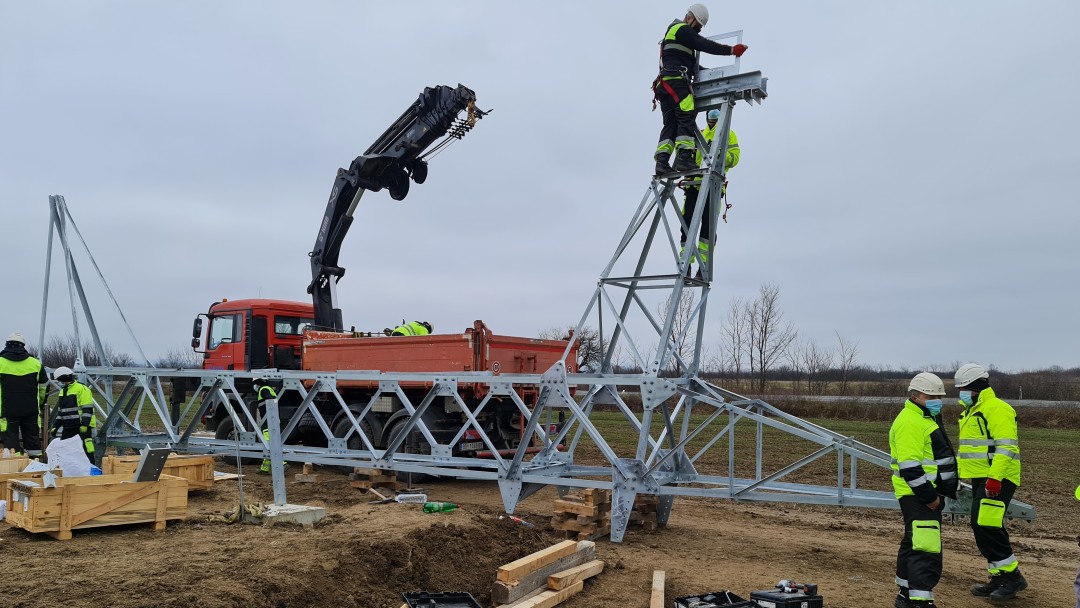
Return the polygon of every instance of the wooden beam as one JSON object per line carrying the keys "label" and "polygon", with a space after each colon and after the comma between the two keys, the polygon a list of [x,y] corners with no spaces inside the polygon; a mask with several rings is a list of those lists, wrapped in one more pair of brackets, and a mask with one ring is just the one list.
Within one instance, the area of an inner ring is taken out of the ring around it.
{"label": "wooden beam", "polygon": [[577,551],[577,541],[567,540],[499,567],[497,574],[497,581],[509,582],[520,578],[526,574],[550,564]]}
{"label": "wooden beam", "polygon": [[655,570],[653,574],[653,579],[650,603],[650,608],[664,608],[665,582],[665,571]]}
{"label": "wooden beam", "polygon": [[575,583],[599,574],[603,571],[605,564],[604,560],[593,560],[578,566],[549,575],[547,584],[548,588],[554,590],[561,590]]}
{"label": "wooden beam", "polygon": [[575,552],[558,560],[531,572],[514,581],[495,581],[492,586],[492,603],[497,604],[508,604],[520,601],[531,594],[537,589],[542,589],[546,587],[550,575],[558,573],[595,559],[595,544],[591,541],[567,541],[575,544],[579,548]]}
{"label": "wooden beam", "polygon": [[546,590],[528,599],[517,602],[506,607],[507,608],[551,608],[561,603],[570,597],[578,593],[583,589],[584,581],[579,581],[572,585],[561,590]]}

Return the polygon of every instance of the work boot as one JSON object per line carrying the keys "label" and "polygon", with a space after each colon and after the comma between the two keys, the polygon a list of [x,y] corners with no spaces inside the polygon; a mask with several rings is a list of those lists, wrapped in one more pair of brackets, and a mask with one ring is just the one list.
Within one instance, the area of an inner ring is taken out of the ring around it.
{"label": "work boot", "polygon": [[1028,583],[1020,572],[1017,570],[1010,573],[1002,575],[999,578],[1003,579],[998,587],[990,595],[991,601],[998,602],[1006,601],[1015,598],[1018,592],[1022,591],[1028,587]]}
{"label": "work boot", "polygon": [[656,177],[666,175],[672,172],[672,169],[669,164],[670,157],[670,153],[657,153],[655,156],[656,165],[655,172]]}
{"label": "work boot", "polygon": [[695,158],[695,149],[682,149],[678,150],[675,163],[673,168],[675,172],[679,172],[690,171],[698,168]]}
{"label": "work boot", "polygon": [[988,581],[985,583],[973,585],[970,589],[972,595],[980,597],[988,597],[1002,585],[1004,577],[1003,575],[991,575]]}
{"label": "work boot", "polygon": [[898,591],[894,603],[894,608],[914,608],[914,605],[909,598],[905,595],[903,591]]}

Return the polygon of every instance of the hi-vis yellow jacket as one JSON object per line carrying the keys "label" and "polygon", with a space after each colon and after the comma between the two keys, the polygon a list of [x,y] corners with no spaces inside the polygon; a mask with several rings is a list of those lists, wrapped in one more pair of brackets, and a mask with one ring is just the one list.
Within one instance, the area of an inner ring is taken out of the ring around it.
{"label": "hi-vis yellow jacket", "polygon": [[966,409],[959,421],[959,431],[958,460],[960,477],[967,479],[980,478],[1007,479],[1019,487],[1021,467],[1017,428],[1014,408],[997,397],[990,387],[980,391],[976,403]]}

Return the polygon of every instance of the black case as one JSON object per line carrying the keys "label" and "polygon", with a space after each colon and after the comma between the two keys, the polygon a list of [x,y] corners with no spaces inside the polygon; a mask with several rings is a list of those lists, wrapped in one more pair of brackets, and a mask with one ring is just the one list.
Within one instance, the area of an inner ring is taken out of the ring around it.
{"label": "black case", "polygon": [[467,592],[438,592],[434,593],[422,592],[409,592],[401,594],[410,608],[481,608],[480,604]]}
{"label": "black case", "polygon": [[710,608],[714,607],[733,608],[755,608],[756,604],[752,601],[744,599],[735,594],[728,591],[720,591],[696,596],[683,596],[675,598],[675,608]]}
{"label": "black case", "polygon": [[800,592],[785,593],[775,589],[770,590],[752,591],[750,595],[751,600],[755,602],[754,606],[761,608],[823,608],[823,598],[819,595],[810,595]]}

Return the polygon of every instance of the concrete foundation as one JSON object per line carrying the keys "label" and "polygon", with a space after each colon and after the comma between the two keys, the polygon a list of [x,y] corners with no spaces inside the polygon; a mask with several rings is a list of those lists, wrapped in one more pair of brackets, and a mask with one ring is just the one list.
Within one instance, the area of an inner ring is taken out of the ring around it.
{"label": "concrete foundation", "polygon": [[267,505],[263,515],[263,521],[265,525],[271,526],[277,523],[287,523],[298,524],[307,527],[311,527],[326,516],[325,508],[302,505],[284,504],[286,505]]}

